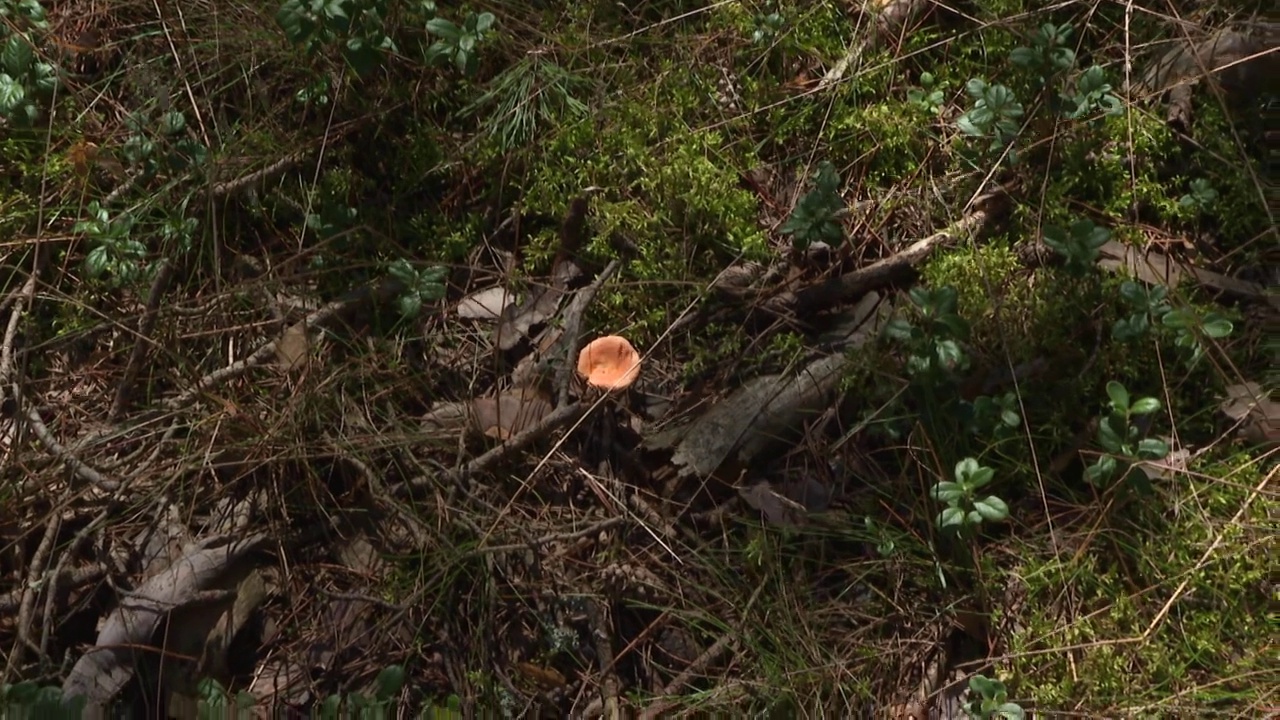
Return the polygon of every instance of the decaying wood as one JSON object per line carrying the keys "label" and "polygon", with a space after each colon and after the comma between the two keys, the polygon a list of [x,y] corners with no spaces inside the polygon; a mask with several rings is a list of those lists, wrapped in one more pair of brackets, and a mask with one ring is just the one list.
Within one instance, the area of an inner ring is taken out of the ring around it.
{"label": "decaying wood", "polygon": [[710,476],[732,458],[745,465],[770,449],[797,437],[802,432],[806,422],[828,409],[844,372],[852,361],[845,350],[865,342],[872,337],[892,308],[877,297],[869,297],[855,308],[848,329],[842,332],[834,354],[819,358],[797,373],[767,375],[751,379],[727,398],[713,405],[699,417],[687,423],[675,425],[645,439],[644,445],[652,450],[672,449],[672,461],[682,476]]}
{"label": "decaying wood", "polygon": [[266,546],[268,538],[265,534],[254,534],[240,540],[229,541],[225,536],[196,544],[187,550],[180,559],[121,599],[119,604],[106,618],[95,644],[74,665],[62,686],[65,698],[85,697],[88,701],[87,714],[100,717],[105,707],[134,675],[137,649],[151,646],[154,634],[163,618],[173,611],[199,599],[202,592],[213,584],[223,572],[249,554]]}

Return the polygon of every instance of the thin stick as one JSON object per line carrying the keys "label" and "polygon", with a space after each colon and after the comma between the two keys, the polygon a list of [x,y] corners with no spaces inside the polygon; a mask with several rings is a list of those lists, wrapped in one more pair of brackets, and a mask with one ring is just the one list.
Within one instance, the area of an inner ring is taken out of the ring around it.
{"label": "thin stick", "polygon": [[[469,490],[469,480],[471,476],[484,472],[508,458],[512,455],[563,426],[576,421],[586,412],[587,407],[579,401],[559,407],[533,426],[477,457],[460,469],[443,473],[444,477],[465,493]],[[403,495],[413,490],[432,486],[437,478],[427,476],[418,476],[393,487],[393,495]]]}
{"label": "thin stick", "polygon": [[132,387],[139,368],[146,355],[147,348],[151,343],[150,337],[157,319],[159,302],[174,274],[173,263],[165,259],[159,266],[154,279],[149,289],[145,311],[140,321],[134,345],[115,394],[107,419],[109,423],[116,421],[127,408]]}
{"label": "thin stick", "polygon": [[557,373],[556,382],[558,393],[558,405],[563,406],[568,404],[577,355],[581,347],[580,336],[583,316],[603,285],[621,267],[621,261],[616,259],[608,264],[592,283],[577,293],[566,310],[564,338],[565,352],[564,361]]}
{"label": "thin stick", "polygon": [[[27,423],[33,432],[50,453],[67,465],[77,477],[107,492],[115,492],[121,487],[118,481],[108,479],[100,472],[82,461],[58,442],[41,418],[37,407],[33,404],[26,412]],[[21,402],[21,390],[16,382],[11,386],[14,399]]]}

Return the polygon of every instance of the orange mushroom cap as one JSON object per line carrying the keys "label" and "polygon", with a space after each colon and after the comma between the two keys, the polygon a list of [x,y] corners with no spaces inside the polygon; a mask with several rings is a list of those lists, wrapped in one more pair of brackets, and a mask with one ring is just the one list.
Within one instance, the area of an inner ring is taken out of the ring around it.
{"label": "orange mushroom cap", "polygon": [[633,346],[624,337],[613,335],[599,337],[583,348],[578,356],[578,374],[584,377],[589,385],[609,391],[616,391],[626,388],[636,380],[640,371],[641,357]]}

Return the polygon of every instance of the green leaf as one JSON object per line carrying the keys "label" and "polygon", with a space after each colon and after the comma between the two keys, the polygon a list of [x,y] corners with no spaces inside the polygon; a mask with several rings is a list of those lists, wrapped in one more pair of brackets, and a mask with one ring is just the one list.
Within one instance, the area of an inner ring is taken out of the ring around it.
{"label": "green leaf", "polygon": [[390,665],[379,673],[375,682],[374,698],[378,700],[388,700],[392,698],[400,691],[404,684],[406,676],[403,666],[397,665]]}
{"label": "green leaf", "polygon": [[1143,459],[1162,459],[1169,455],[1170,448],[1166,442],[1158,438],[1145,438],[1138,443],[1138,456]]}
{"label": "green leaf", "polygon": [[108,252],[105,245],[98,245],[89,251],[85,258],[85,269],[88,276],[92,278],[101,277],[106,271],[109,260]]}
{"label": "green leaf", "polygon": [[910,340],[913,335],[914,327],[907,319],[896,317],[888,321],[885,326],[883,331],[886,337],[896,340],[903,341]]}
{"label": "green leaf", "polygon": [[400,258],[393,262],[388,268],[388,274],[396,280],[402,283],[409,288],[415,287],[418,283],[418,273],[406,259]]}
{"label": "green leaf", "polygon": [[1001,412],[1001,419],[1004,424],[1011,428],[1019,427],[1021,420],[1019,415],[1016,411],[1006,409]]}
{"label": "green leaf", "polygon": [[186,122],[185,115],[180,111],[176,110],[172,110],[162,115],[160,123],[160,130],[163,134],[172,135],[179,133],[186,127]]}
{"label": "green leaf", "polygon": [[1025,711],[1017,703],[1007,703],[1002,704],[995,709],[997,713],[1007,720],[1025,720]]}
{"label": "green leaf", "polygon": [[1109,381],[1106,386],[1106,390],[1107,394],[1110,399],[1112,407],[1118,411],[1125,412],[1129,410],[1130,397],[1126,388],[1120,383],[1116,381]]}
{"label": "green leaf", "polygon": [[936,520],[937,524],[940,529],[963,526],[965,523],[966,515],[964,511],[957,507],[948,507],[939,514]]}
{"label": "green leaf", "polygon": [[417,292],[408,292],[401,295],[398,301],[398,308],[401,315],[410,318],[415,317],[419,314],[422,303],[422,298]]}
{"label": "green leaf", "polygon": [[931,488],[931,494],[934,499],[946,503],[950,503],[960,500],[964,495],[964,489],[957,483],[949,481],[941,481]]}
{"label": "green leaf", "polygon": [[1108,455],[1100,458],[1093,464],[1087,467],[1085,471],[1085,479],[1091,484],[1095,486],[1100,486],[1105,484],[1113,478],[1118,468],[1118,461],[1113,457]]}
{"label": "green leaf", "polygon": [[1005,520],[1009,515],[1009,510],[1007,504],[1000,498],[993,496],[989,496],[981,500],[975,501],[974,506],[974,510],[980,514],[985,521],[992,522],[999,522]]}
{"label": "green leaf", "polygon": [[426,27],[427,31],[431,34],[455,45],[462,34],[461,28],[452,22],[442,18],[433,18],[427,22]]}
{"label": "green leaf", "polygon": [[1194,313],[1186,310],[1171,310],[1162,316],[1162,324],[1167,327],[1177,329],[1186,329],[1195,325],[1196,321],[1196,317]]}
{"label": "green leaf", "polygon": [[7,114],[22,103],[26,95],[24,86],[6,73],[0,73],[0,114]]}
{"label": "green leaf", "polygon": [[26,37],[20,33],[14,32],[7,40],[3,50],[0,54],[0,62],[6,72],[16,77],[20,77],[26,74],[32,63],[34,57],[32,48]]}
{"label": "green leaf", "polygon": [[1147,415],[1158,411],[1162,408],[1159,400],[1152,397],[1143,397],[1134,402],[1130,409],[1130,413],[1134,415]]}
{"label": "green leaf", "polygon": [[1098,435],[1100,444],[1107,450],[1111,452],[1121,452],[1123,448],[1125,430],[1124,419],[1113,416],[1103,417],[1099,424]]}
{"label": "green leaf", "polygon": [[1205,335],[1210,338],[1217,339],[1227,337],[1233,330],[1233,324],[1225,318],[1212,313],[1206,317],[1201,328]]}
{"label": "green leaf", "polygon": [[474,28],[477,33],[483,33],[488,30],[494,25],[495,17],[493,13],[487,12],[483,12],[475,17]]}

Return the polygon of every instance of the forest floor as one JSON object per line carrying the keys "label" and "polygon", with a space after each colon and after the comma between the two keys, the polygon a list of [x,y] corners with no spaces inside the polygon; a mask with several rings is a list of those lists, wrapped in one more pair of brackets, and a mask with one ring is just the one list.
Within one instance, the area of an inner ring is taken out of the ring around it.
{"label": "forest floor", "polygon": [[[1280,27],[1251,2],[799,1],[446,3],[421,0],[0,1],[0,708],[104,706],[130,717],[200,717],[286,706],[336,717],[668,717],[697,713],[789,717],[1274,717],[1280,710],[1277,442],[1280,437],[1277,187],[1280,164]],[[583,347],[599,336],[623,336],[639,354],[639,376],[625,387],[592,388],[576,370]]]}

